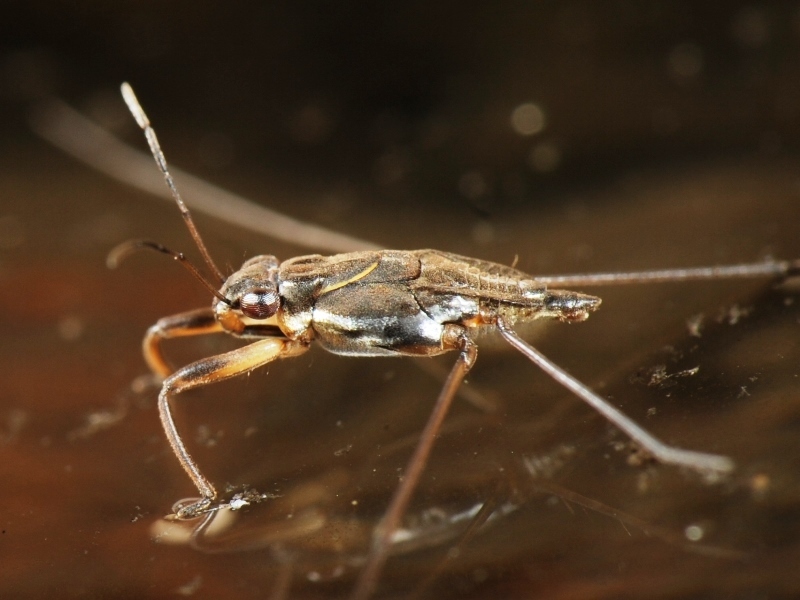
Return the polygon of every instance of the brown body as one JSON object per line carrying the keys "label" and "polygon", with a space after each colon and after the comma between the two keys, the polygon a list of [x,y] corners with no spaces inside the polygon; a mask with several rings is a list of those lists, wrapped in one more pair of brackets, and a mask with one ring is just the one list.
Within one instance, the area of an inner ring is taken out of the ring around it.
{"label": "brown body", "polygon": [[[220,292],[232,301],[249,289],[276,289],[281,304],[276,312],[276,323],[287,338],[308,343],[315,339],[332,353],[359,356],[392,355],[433,355],[450,350],[445,339],[447,324],[468,328],[495,324],[499,316],[508,324],[547,317],[568,321],[583,321],[600,303],[600,298],[567,291],[549,290],[524,273],[502,265],[433,250],[397,251],[358,252],[328,256],[311,255],[291,259],[280,264],[271,256],[254,257],[229,279]],[[215,311],[224,328],[233,332],[242,331],[246,321],[234,318],[235,308],[217,300]]]}

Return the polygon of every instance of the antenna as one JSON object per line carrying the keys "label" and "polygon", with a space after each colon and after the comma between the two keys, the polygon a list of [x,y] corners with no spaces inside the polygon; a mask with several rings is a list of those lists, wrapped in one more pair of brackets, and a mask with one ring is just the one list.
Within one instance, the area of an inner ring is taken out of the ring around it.
{"label": "antenna", "polygon": [[224,303],[230,306],[231,302],[216,289],[212,283],[207,280],[182,252],[176,252],[156,242],[145,240],[132,240],[123,243],[113,248],[107,257],[106,261],[107,265],[110,269],[116,269],[120,262],[126,258],[132,253],[144,249],[149,249],[169,255],[183,266],[217,298]]}
{"label": "antenna", "polygon": [[121,86],[121,92],[124,100],[137,123],[144,133],[150,147],[151,152],[159,169],[163,173],[166,183],[197,246],[206,264],[212,273],[223,283],[226,279],[214,262],[203,241],[197,229],[190,212],[180,195],[169,171],[165,157],[158,142],[155,132],[148,118],[135,95],[132,87],[125,81]]}

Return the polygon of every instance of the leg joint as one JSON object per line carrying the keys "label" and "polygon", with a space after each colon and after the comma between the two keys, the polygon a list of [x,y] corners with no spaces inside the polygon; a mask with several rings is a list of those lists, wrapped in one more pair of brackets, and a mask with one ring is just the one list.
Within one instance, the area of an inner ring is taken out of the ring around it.
{"label": "leg joint", "polygon": [[465,364],[468,369],[472,367],[477,357],[477,346],[469,335],[468,331],[465,327],[454,324],[446,324],[442,338],[442,344],[443,348],[457,350],[461,353],[461,359]]}

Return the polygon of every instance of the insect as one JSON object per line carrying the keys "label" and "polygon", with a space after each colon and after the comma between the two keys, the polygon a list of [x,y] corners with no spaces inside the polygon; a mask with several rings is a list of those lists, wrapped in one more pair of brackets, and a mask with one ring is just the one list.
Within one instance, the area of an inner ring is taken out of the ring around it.
{"label": "insect", "polygon": [[[282,261],[268,255],[253,257],[227,278],[215,265],[173,181],[152,127],[128,83],[122,86],[123,97],[147,139],[157,163],[206,264],[219,284],[210,282],[181,255],[149,241],[124,244],[114,253],[117,260],[137,247],[147,247],[169,254],[186,266],[215,295],[211,306],[162,319],[148,330],[143,344],[145,359],[154,373],[163,379],[158,405],[161,421],[172,449],[202,498],[179,506],[175,518],[190,519],[220,508],[259,499],[253,496],[235,498],[226,505],[187,449],[172,417],[171,403],[179,393],[250,372],[275,360],[299,356],[315,342],[334,354],[357,356],[431,356],[451,352],[458,354],[386,513],[374,532],[371,550],[353,596],[366,599],[374,590],[388,555],[392,536],[399,526],[454,396],[477,357],[476,330],[493,328],[514,348],[595,409],[660,462],[712,474],[728,474],[735,466],[728,457],[676,448],[661,442],[519,337],[512,328],[518,323],[548,318],[567,323],[583,321],[600,306],[601,298],[565,289],[552,289],[551,284],[567,287],[759,276],[786,277],[800,272],[800,261],[776,261],[728,266],[641,272],[533,277],[511,267],[435,250],[369,250],[328,256],[308,255]],[[240,348],[195,362],[173,372],[162,351],[162,342],[168,338],[225,332],[250,343]]]}

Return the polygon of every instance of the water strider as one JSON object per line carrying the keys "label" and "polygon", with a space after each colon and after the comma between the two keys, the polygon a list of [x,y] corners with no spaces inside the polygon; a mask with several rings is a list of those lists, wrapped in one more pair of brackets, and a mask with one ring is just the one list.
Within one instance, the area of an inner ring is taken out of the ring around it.
{"label": "water strider", "polygon": [[[354,597],[366,598],[374,591],[391,545],[456,391],[477,358],[476,330],[494,328],[513,347],[594,408],[660,462],[718,476],[732,471],[735,463],[728,457],[676,448],[661,442],[520,338],[513,330],[514,324],[545,318],[566,322],[581,322],[600,306],[601,298],[564,289],[550,289],[548,285],[582,286],[766,276],[785,277],[800,273],[800,261],[774,261],[730,266],[621,273],[534,277],[507,266],[435,250],[367,250],[330,256],[310,255],[282,261],[268,255],[254,257],[226,278],[213,262],[173,181],[153,129],[128,84],[122,84],[123,97],[146,136],[157,163],[215,282],[209,281],[181,255],[152,242],[124,243],[111,258],[117,260],[135,248],[148,247],[170,254],[190,269],[215,295],[211,306],[162,319],[149,329],[143,344],[146,361],[155,374],[163,379],[158,405],[162,424],[173,451],[200,493],[201,499],[177,506],[175,518],[190,519],[225,506],[235,507],[262,497],[256,493],[236,497],[225,504],[186,448],[171,414],[171,401],[181,392],[240,375],[279,359],[298,356],[316,342],[332,353],[353,356],[432,356],[452,351],[458,354],[392,500],[374,534],[367,562],[358,579]],[[174,371],[163,356],[162,343],[167,338],[224,332],[250,342],[241,348],[201,360]]]}

